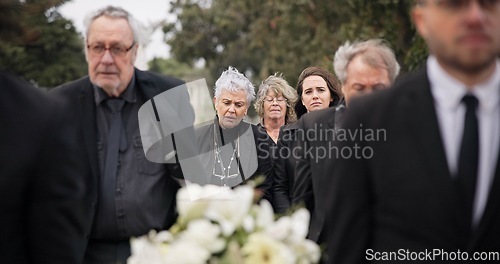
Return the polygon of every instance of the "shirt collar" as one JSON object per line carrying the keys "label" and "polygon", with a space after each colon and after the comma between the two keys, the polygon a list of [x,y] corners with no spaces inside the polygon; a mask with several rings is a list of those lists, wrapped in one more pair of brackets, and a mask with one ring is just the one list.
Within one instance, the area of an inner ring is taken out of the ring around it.
{"label": "shirt collar", "polygon": [[497,59],[496,63],[496,67],[493,74],[491,78],[484,82],[476,86],[474,93],[478,99],[480,103],[480,107],[484,108],[487,112],[494,111],[496,106],[500,104],[500,60]]}
{"label": "shirt collar", "polygon": [[[446,72],[439,64],[437,60],[434,56],[430,56],[427,60],[427,70],[431,87],[431,91],[437,104],[449,110],[456,110],[460,105],[463,96],[469,92],[466,87],[466,85],[457,80]],[[486,111],[493,111],[498,103],[499,105],[500,91],[500,60],[497,59],[494,74],[489,79],[482,83],[475,86],[471,93],[478,98],[480,107]]]}
{"label": "shirt collar", "polygon": [[[134,73],[130,82],[125,90],[120,96],[122,99],[129,103],[135,103],[137,100],[137,96],[135,90],[135,75]],[[100,87],[96,86],[98,85],[93,84],[95,102],[97,106],[105,100],[109,98],[108,94]]]}

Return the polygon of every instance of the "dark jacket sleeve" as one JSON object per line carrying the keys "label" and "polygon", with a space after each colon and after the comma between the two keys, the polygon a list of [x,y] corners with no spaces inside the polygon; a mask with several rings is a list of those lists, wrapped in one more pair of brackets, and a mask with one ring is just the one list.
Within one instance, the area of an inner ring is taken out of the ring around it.
{"label": "dark jacket sleeve", "polygon": [[[279,137],[277,143],[274,170],[273,195],[273,205],[276,213],[281,214],[286,212],[290,208],[291,202],[290,198],[291,194],[289,176],[291,175],[287,168],[287,157],[290,153],[290,140],[288,140],[290,137],[290,130],[284,130],[283,127],[280,130]],[[286,133],[288,135],[283,135]]]}
{"label": "dark jacket sleeve", "polygon": [[254,136],[256,141],[258,166],[257,170],[252,177],[262,175],[260,176],[264,176],[264,182],[257,186],[263,193],[263,198],[267,200],[272,203],[272,187],[274,174],[273,170],[272,147],[272,139],[268,136],[266,132],[256,126],[252,125]]}
{"label": "dark jacket sleeve", "polygon": [[[307,141],[307,137],[299,137],[297,140],[297,144],[302,147],[298,149],[297,156],[302,157],[297,159],[296,170],[294,181],[293,190],[290,190],[291,194],[291,205],[303,205],[311,212],[313,212],[314,206],[314,197],[311,174],[311,170],[310,157],[307,156],[306,151],[310,144]],[[302,117],[298,122],[298,125],[303,132],[307,133],[308,128]]]}
{"label": "dark jacket sleeve", "polygon": [[52,100],[45,94],[24,81],[4,72],[0,72],[0,85],[2,92],[0,99],[0,122],[2,126],[0,133],[0,207],[2,214],[0,218],[0,263],[80,263],[83,255],[84,234],[84,219],[82,215],[84,187],[83,178],[79,175],[80,161],[67,153],[75,150],[74,132],[67,129],[66,122],[61,120],[59,102]]}
{"label": "dark jacket sleeve", "polygon": [[[372,235],[373,219],[372,202],[373,204],[373,195],[370,189],[370,184],[367,159],[347,158],[339,158],[332,162],[326,163],[326,170],[333,172],[329,175],[321,175],[329,178],[325,179],[325,185],[329,186],[329,191],[325,193],[324,199],[325,203],[325,220],[323,224],[327,247],[328,263],[366,263],[366,250],[370,248],[369,244]],[[370,118],[364,118],[369,112],[370,107],[361,108],[357,111],[354,100],[344,123],[345,125],[344,129],[354,131],[360,127],[359,124],[369,124]],[[339,149],[346,148],[354,149],[357,146],[363,146],[365,142],[362,142],[357,138],[355,139],[334,142]]]}
{"label": "dark jacket sleeve", "polygon": [[32,183],[29,188],[30,205],[28,209],[27,221],[29,247],[32,263],[80,263],[86,242],[85,234],[86,220],[84,208],[84,195],[86,191],[83,161],[73,154],[77,151],[78,145],[75,128],[70,123],[63,111],[57,107],[61,105],[55,98],[53,103],[44,107],[53,107],[45,130],[36,131],[39,133],[45,133],[45,137],[39,153],[40,158],[35,170]]}

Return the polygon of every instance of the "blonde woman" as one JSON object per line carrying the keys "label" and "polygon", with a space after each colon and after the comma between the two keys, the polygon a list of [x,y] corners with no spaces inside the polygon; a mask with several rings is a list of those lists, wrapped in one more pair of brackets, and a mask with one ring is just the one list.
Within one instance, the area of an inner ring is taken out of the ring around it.
{"label": "blonde woman", "polygon": [[296,103],[299,98],[295,89],[289,85],[287,81],[280,75],[274,74],[265,79],[259,87],[257,95],[257,99],[254,105],[256,111],[260,118],[259,126],[264,129],[272,140],[276,143],[278,138],[280,128],[284,125],[292,123],[298,119],[294,109]]}

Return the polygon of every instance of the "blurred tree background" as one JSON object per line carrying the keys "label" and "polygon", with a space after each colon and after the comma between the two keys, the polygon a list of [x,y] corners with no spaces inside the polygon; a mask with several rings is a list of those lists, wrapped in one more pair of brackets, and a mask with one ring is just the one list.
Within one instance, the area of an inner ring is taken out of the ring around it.
{"label": "blurred tree background", "polygon": [[[214,81],[227,66],[231,65],[243,72],[258,86],[264,78],[280,71],[291,85],[295,86],[298,75],[306,67],[314,65],[321,66],[333,72],[332,59],[337,47],[346,41],[364,40],[370,38],[384,38],[395,51],[405,73],[421,66],[428,53],[421,38],[417,36],[409,15],[412,1],[408,0],[172,0],[169,12],[177,17],[176,21],[164,25],[165,41],[171,48],[171,58],[155,58],[149,62],[150,70],[178,77],[188,81],[205,77],[209,86],[213,86]],[[69,20],[61,16],[57,8],[69,0],[0,0],[0,70],[7,70],[21,76],[39,86],[50,88],[86,75],[87,71],[81,37]]]}
{"label": "blurred tree background", "polygon": [[173,0],[169,11],[177,15],[177,21],[166,25],[163,29],[166,34],[166,41],[171,47],[172,58],[191,67],[202,60],[212,82],[230,64],[249,76],[257,85],[268,76],[280,71],[291,85],[295,86],[299,74],[304,68],[314,65],[321,66],[333,72],[332,59],[337,48],[346,41],[365,40],[369,38],[383,38],[394,49],[403,71],[411,71],[420,66],[428,55],[423,41],[416,33],[409,14],[412,2],[408,0]]}
{"label": "blurred tree background", "polygon": [[71,21],[64,18],[57,12],[57,8],[68,0],[0,0],[0,70],[5,70],[21,76],[39,87],[50,88],[83,76],[87,73],[87,69],[83,52],[83,47],[81,37],[76,31]]}

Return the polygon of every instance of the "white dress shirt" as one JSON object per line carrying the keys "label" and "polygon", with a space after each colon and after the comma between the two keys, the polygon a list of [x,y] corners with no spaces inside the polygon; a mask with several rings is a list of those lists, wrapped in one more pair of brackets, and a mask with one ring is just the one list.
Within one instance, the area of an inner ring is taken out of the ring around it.
{"label": "white dress shirt", "polygon": [[500,61],[497,60],[496,67],[493,75],[483,83],[476,85],[470,90],[463,84],[447,73],[439,64],[435,57],[430,56],[427,61],[427,71],[431,86],[431,92],[433,96],[439,125],[443,141],[449,168],[452,177],[455,177],[457,173],[457,166],[464,125],[466,107],[461,101],[465,94],[470,93],[477,97],[479,104],[476,112],[478,120],[479,130],[479,156],[478,173],[476,189],[474,201],[473,222],[474,227],[478,224],[484,211],[497,164],[500,140]]}

